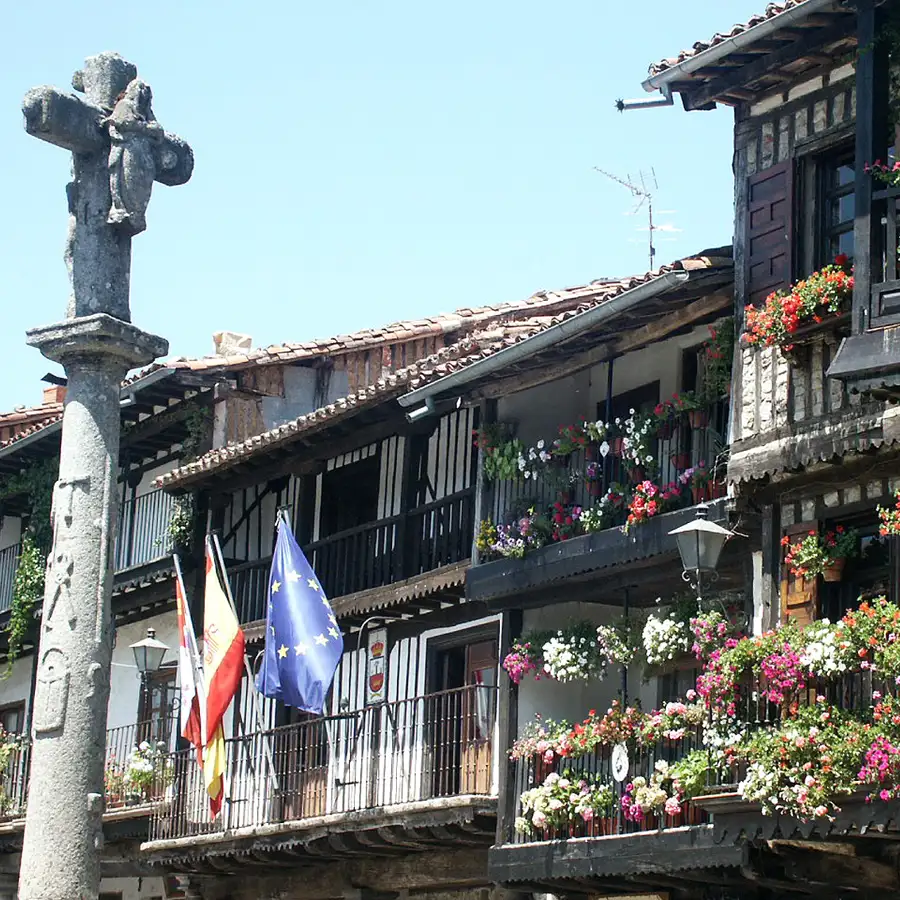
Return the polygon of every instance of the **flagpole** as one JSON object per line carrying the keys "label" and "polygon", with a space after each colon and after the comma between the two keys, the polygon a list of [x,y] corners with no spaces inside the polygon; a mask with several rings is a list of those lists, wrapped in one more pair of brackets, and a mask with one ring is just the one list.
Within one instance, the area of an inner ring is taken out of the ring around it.
{"label": "flagpole", "polygon": [[[216,562],[222,574],[226,596],[237,621],[240,622],[233,598],[217,534],[207,535],[214,551]],[[267,730],[265,724],[255,689],[250,689],[250,695],[255,717],[261,735]],[[263,739],[263,745],[270,768],[273,784],[273,789],[277,791],[280,787],[274,764],[274,760],[269,740]],[[255,688],[254,677],[245,651],[243,655],[244,668],[250,682],[251,688]]]}

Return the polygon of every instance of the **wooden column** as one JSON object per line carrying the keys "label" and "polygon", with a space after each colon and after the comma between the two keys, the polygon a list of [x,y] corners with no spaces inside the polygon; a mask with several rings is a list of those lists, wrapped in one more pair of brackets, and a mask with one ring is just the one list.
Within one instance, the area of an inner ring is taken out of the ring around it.
{"label": "wooden column", "polygon": [[762,629],[766,631],[772,628],[778,623],[780,614],[780,582],[779,578],[781,549],[780,544],[780,532],[781,510],[779,504],[763,506],[762,515],[762,582],[760,595],[763,606]]}
{"label": "wooden column", "polygon": [[[500,687],[498,699],[498,731],[499,749],[498,812],[496,844],[509,843],[513,833],[517,803],[515,774],[516,764],[514,760],[509,759],[508,752],[517,736],[518,728],[518,688],[504,672],[500,677]],[[523,610],[507,610],[502,613],[500,629],[500,655],[501,659],[514,640],[521,636],[523,621]]]}
{"label": "wooden column", "polygon": [[[493,485],[486,482],[484,475],[484,452],[478,447],[475,479],[474,522],[473,541],[470,558],[472,566],[480,564],[480,556],[477,546],[477,540],[480,524],[483,520],[489,517],[493,503]],[[494,398],[480,401],[478,428],[495,423],[497,419],[497,402]]]}
{"label": "wooden column", "polygon": [[853,335],[868,330],[871,314],[870,305],[873,276],[880,277],[880,217],[872,202],[873,178],[865,172],[865,164],[886,159],[888,141],[886,122],[888,98],[888,41],[875,39],[883,23],[877,0],[857,0],[856,114],[855,155],[854,289],[852,322]]}

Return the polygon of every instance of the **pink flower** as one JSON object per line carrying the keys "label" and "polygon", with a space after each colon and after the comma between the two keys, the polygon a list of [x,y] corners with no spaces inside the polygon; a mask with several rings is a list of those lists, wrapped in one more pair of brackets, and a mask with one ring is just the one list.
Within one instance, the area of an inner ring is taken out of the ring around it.
{"label": "pink flower", "polygon": [[879,794],[880,799],[886,802],[890,800],[891,794],[890,796],[890,791],[886,789],[882,789]]}
{"label": "pink flower", "polygon": [[681,805],[677,796],[668,798],[665,804],[665,813],[670,816],[678,816],[681,812]]}

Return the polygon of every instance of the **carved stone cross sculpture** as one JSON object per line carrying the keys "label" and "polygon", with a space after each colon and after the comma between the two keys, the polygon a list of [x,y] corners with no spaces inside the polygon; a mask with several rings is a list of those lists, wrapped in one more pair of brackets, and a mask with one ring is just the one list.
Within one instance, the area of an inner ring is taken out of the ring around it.
{"label": "carved stone cross sculpture", "polygon": [[31,727],[32,741],[30,783],[18,894],[20,900],[96,900],[100,888],[105,740],[112,642],[111,609],[113,547],[115,538],[121,382],[128,371],[168,352],[167,343],[130,323],[129,284],[132,237],[146,229],[146,213],[154,181],[173,186],[187,182],[193,170],[193,154],[186,142],[165,132],[153,117],[150,87],[138,78],[135,66],[111,52],[89,57],[72,82],[83,98],[45,86],[28,91],[23,104],[27,132],[72,152],[73,178],[68,187],[69,226],[65,257],[72,287],[65,321],[29,331],[28,342],[65,367],[68,384],[61,444],[59,474],[53,505],[53,545],[49,552]]}

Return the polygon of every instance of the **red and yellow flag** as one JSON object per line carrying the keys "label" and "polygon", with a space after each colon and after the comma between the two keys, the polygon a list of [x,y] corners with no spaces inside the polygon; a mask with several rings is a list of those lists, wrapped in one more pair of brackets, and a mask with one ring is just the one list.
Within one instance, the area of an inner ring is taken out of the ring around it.
{"label": "red and yellow flag", "polygon": [[244,636],[233,608],[222,586],[211,543],[207,539],[206,552],[206,576],[204,602],[204,675],[206,694],[206,747],[203,755],[204,777],[213,817],[221,807],[226,759],[224,732],[221,721],[237,690],[243,675],[245,644]]}

